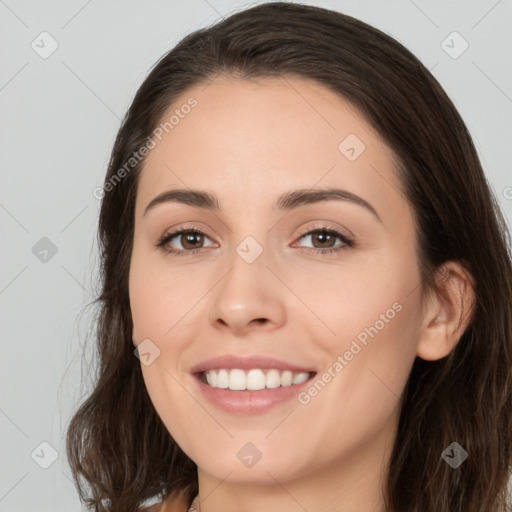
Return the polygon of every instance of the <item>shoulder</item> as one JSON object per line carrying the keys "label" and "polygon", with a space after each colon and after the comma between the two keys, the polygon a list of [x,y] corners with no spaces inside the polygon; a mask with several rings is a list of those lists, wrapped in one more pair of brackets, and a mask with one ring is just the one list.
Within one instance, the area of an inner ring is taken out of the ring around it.
{"label": "shoulder", "polygon": [[139,512],[162,512],[162,503],[158,503],[148,507],[141,508]]}
{"label": "shoulder", "polygon": [[162,503],[158,503],[154,505],[149,507],[146,507],[140,510],[140,512],[162,512]]}
{"label": "shoulder", "polygon": [[140,512],[188,512],[189,504],[185,494],[181,491],[174,491],[164,502],[153,505],[151,507],[142,509]]}

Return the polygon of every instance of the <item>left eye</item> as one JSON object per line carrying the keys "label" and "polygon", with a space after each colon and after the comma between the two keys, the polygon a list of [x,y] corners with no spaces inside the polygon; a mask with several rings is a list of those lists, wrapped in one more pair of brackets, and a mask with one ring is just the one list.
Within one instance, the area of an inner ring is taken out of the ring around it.
{"label": "left eye", "polygon": [[[313,243],[320,243],[320,248],[314,247],[312,250],[316,252],[332,252],[344,249],[348,247],[352,247],[354,243],[352,239],[334,229],[328,228],[318,228],[305,233],[299,238],[301,239],[309,237]],[[335,242],[336,237],[343,243],[336,246],[331,245],[331,242]]]}
{"label": "left eye", "polygon": [[[195,254],[204,247],[192,247],[205,240],[210,238],[199,230],[184,228],[163,236],[156,245],[163,248],[168,253],[172,253],[176,255]],[[301,235],[299,240],[310,237],[312,242],[320,244],[320,248],[315,247],[311,248],[304,248],[308,251],[312,251],[315,253],[331,253],[346,249],[355,245],[352,239],[334,229],[321,227],[311,230]],[[171,247],[169,243],[175,239],[180,240],[181,236],[181,244],[184,249]],[[337,237],[342,243],[335,246],[331,245]]]}

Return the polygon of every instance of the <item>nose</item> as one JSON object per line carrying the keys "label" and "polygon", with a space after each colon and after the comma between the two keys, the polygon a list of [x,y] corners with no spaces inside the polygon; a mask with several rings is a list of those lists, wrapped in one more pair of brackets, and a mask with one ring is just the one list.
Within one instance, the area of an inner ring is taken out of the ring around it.
{"label": "nose", "polygon": [[268,258],[264,249],[259,257],[250,263],[236,252],[229,259],[230,267],[210,294],[210,321],[215,328],[231,332],[232,335],[243,336],[254,330],[263,331],[270,331],[281,327],[285,321],[285,303],[286,287],[275,277],[275,270],[271,271],[267,266]]}

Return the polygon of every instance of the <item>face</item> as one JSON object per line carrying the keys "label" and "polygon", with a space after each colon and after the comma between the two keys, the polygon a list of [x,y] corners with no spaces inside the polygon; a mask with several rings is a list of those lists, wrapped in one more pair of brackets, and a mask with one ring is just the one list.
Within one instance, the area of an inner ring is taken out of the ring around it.
{"label": "face", "polygon": [[[171,106],[163,121],[180,109],[179,121],[159,140],[146,158],[138,187],[129,286],[135,345],[143,344],[141,367],[150,398],[171,435],[206,477],[246,483],[284,482],[313,473],[332,475],[348,468],[360,475],[388,455],[398,421],[399,401],[416,354],[421,310],[420,282],[412,210],[403,194],[391,151],[361,115],[344,99],[315,82],[293,78],[262,79],[257,81],[221,78],[190,89]],[[190,191],[208,192],[219,204],[190,200]],[[182,188],[186,193],[152,201],[164,193]],[[205,370],[221,370],[208,376],[212,385],[203,382]],[[326,189],[342,191],[329,196],[318,193]],[[175,234],[181,227],[189,232]]]}

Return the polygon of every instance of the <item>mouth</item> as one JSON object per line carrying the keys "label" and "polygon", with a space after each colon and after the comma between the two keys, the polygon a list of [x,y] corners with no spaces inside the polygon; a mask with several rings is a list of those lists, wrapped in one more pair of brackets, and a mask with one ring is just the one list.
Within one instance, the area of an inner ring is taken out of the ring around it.
{"label": "mouth", "polygon": [[212,388],[229,390],[234,391],[255,391],[276,389],[281,387],[284,388],[296,386],[308,381],[313,378],[317,373],[313,371],[307,372],[302,372],[286,370],[282,370],[274,368],[266,369],[255,368],[251,369],[223,368],[219,368],[195,373],[195,376],[204,384]]}
{"label": "mouth", "polygon": [[260,415],[280,405],[284,406],[294,398],[309,385],[317,372],[313,371],[307,372],[296,372],[289,370],[279,370],[274,368],[260,369],[219,368],[197,372],[192,374],[197,385],[199,394],[217,408],[232,415],[245,416],[253,416]]}
{"label": "mouth", "polygon": [[229,413],[250,416],[263,413],[280,404],[291,401],[295,397],[306,387],[310,385],[317,372],[313,366],[302,366],[294,362],[265,355],[231,354],[224,354],[203,361],[190,368],[190,374],[197,387],[198,394],[219,409]]}

